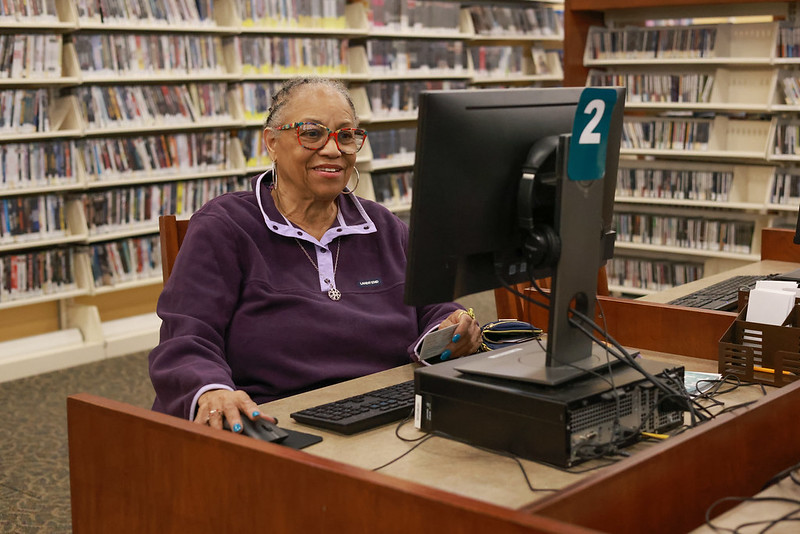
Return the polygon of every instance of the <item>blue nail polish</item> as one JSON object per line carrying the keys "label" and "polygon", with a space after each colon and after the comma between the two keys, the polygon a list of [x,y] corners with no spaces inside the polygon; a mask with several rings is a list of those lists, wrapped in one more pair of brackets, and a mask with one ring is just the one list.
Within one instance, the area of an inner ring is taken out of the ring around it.
{"label": "blue nail polish", "polygon": [[242,428],[241,424],[237,423],[233,426],[233,432],[238,433],[242,430]]}
{"label": "blue nail polish", "polygon": [[261,413],[257,410],[256,410],[252,412],[252,416],[254,417],[258,417],[260,414]]}
{"label": "blue nail polish", "polygon": [[449,349],[447,349],[441,354],[440,358],[443,362],[444,361],[448,360],[452,353]]}
{"label": "blue nail polish", "polygon": [[457,343],[461,338],[461,335],[459,334],[457,334],[453,336],[452,341],[453,343]]}

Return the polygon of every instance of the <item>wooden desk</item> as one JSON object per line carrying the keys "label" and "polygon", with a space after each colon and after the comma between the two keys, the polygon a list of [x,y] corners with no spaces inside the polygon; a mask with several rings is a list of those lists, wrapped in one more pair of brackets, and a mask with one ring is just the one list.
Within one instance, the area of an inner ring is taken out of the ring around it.
{"label": "wooden desk", "polygon": [[[394,437],[394,424],[349,438],[296,425],[287,415],[292,411],[410,378],[412,365],[263,405],[264,410],[279,417],[283,426],[323,435],[324,441],[300,452],[88,395],[78,395],[68,398],[71,478],[74,532],[137,532],[235,532],[268,522],[270,532],[533,532],[637,532],[642,524],[617,523],[621,518],[603,516],[598,509],[625,510],[625,521],[642,521],[642,513],[655,513],[638,501],[657,503],[675,515],[674,500],[687,498],[687,489],[698,488],[708,500],[759,484],[784,467],[799,460],[800,452],[775,440],[755,448],[749,428],[753,425],[761,436],[793,417],[800,398],[800,384],[772,392],[770,404],[761,399],[755,408],[721,418],[663,444],[634,446],[634,456],[599,472],[573,475],[532,462],[522,462],[535,488],[564,488],[556,494],[530,492],[512,460],[436,436],[396,463],[378,472],[369,471],[407,452],[413,446]],[[648,532],[684,532],[700,523],[677,524],[668,516],[660,529],[648,527]],[[746,481],[703,471],[729,465],[733,460]],[[680,362],[695,370],[713,371],[712,362],[682,358]],[[737,401],[761,396],[759,388],[746,388]],[[800,430],[792,428],[784,436],[788,443],[800,442]],[[687,470],[710,484],[685,484]],[[418,434],[409,424],[400,431],[407,438]],[[698,510],[704,512],[707,503],[701,501],[690,515],[694,521]],[[653,353],[650,358],[674,361],[673,357]],[[653,498],[653,480],[658,480],[659,499]],[[614,495],[613,507],[605,498]],[[658,478],[635,476],[641,472]]]}
{"label": "wooden desk", "polygon": [[[245,532],[261,529],[271,532],[392,533],[457,532],[463,534],[628,532],[648,534],[686,532],[700,525],[708,504],[727,495],[753,495],[776,473],[800,461],[800,426],[795,423],[800,399],[800,380],[734,413],[721,416],[693,430],[643,450],[625,460],[595,473],[578,477],[529,462],[522,462],[536,487],[564,488],[543,498],[529,492],[522,483],[520,471],[508,460],[436,437],[380,473],[369,471],[409,450],[409,445],[393,437],[393,427],[377,429],[350,439],[325,433],[325,441],[302,452],[205,427],[180,419],[85,394],[67,399],[73,526],[74,533],[194,533]],[[734,314],[704,312],[649,302],[608,304],[603,308],[610,323],[621,317],[635,325],[638,343],[616,336],[630,346],[681,354],[695,342],[715,347],[720,336],[708,325],[730,323]],[[288,412],[411,377],[407,367],[264,405],[288,427],[294,427]],[[682,360],[689,369],[715,370],[715,358],[702,351],[705,361]],[[674,360],[677,356],[649,355]],[[778,261],[800,261],[778,256]]]}
{"label": "wooden desk", "polygon": [[[533,492],[528,488],[518,465],[511,459],[450,440],[435,437],[416,449],[407,457],[381,470],[384,474],[505,507],[514,508],[526,506],[552,492]],[[413,378],[413,365],[403,367],[263,405],[263,411],[279,418],[281,426],[324,436],[322,442],[307,449],[307,453],[371,470],[385,464],[409,451],[417,444],[405,442],[394,436],[395,425],[372,430],[354,437],[343,436],[297,424],[288,416],[292,412],[361,393]],[[608,462],[589,462],[574,469],[574,474],[531,461],[520,460],[536,489],[561,489],[590,475],[584,470]],[[647,358],[679,363],[694,371],[716,372],[716,365],[711,361],[653,353],[648,353]],[[754,400],[763,396],[759,388],[744,388],[726,399],[728,404]],[[415,428],[410,421],[401,428],[400,434],[408,439],[426,435]],[[650,444],[643,444],[630,448],[631,452],[647,449]]]}

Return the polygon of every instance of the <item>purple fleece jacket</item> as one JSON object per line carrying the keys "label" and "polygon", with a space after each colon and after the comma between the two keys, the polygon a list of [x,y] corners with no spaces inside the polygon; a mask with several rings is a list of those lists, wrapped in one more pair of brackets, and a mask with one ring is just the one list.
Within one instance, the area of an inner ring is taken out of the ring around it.
{"label": "purple fleece jacket", "polygon": [[[157,395],[152,409],[185,418],[193,418],[196,399],[203,391],[220,387],[245,390],[257,404],[408,363],[420,338],[460,306],[450,303],[414,308],[402,303],[408,233],[406,225],[380,204],[348,195],[339,195],[339,218],[320,241],[291,224],[277,210],[266,186],[272,179],[266,172],[260,188],[263,214],[254,191],[225,194],[210,201],[194,214],[170,277],[158,301],[157,313],[163,319],[159,345],[150,353],[150,375]],[[342,297],[338,302],[329,299],[325,280],[333,277]],[[300,249],[301,244],[320,272]]]}

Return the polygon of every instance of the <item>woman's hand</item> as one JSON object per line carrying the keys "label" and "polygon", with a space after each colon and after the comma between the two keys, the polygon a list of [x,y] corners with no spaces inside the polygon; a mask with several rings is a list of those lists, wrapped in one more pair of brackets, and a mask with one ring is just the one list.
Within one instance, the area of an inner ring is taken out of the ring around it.
{"label": "woman's hand", "polygon": [[439,326],[440,329],[457,324],[452,340],[446,347],[441,356],[441,360],[446,360],[472,354],[478,351],[481,341],[481,330],[471,311],[457,310],[445,319]]}
{"label": "woman's hand", "polygon": [[198,402],[197,414],[194,420],[195,423],[206,424],[211,427],[221,429],[223,428],[223,415],[233,432],[239,433],[242,429],[241,418],[242,414],[246,414],[249,419],[254,420],[260,417],[272,423],[278,423],[275,419],[260,413],[258,407],[243,390],[231,391],[223,389],[206,391],[199,397]]}

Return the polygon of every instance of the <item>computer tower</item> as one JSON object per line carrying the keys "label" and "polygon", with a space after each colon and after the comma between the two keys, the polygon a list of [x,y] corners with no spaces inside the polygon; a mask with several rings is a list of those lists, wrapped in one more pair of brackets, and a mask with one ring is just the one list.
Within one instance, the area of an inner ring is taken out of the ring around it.
{"label": "computer tower", "polygon": [[[666,399],[664,394],[639,372],[625,365],[616,365],[611,370],[595,375],[589,374],[559,386],[545,386],[527,382],[459,372],[456,367],[461,363],[459,359],[415,370],[415,425],[425,432],[437,432],[479,446],[510,453],[519,457],[563,467],[570,467],[590,458],[603,446],[615,440],[620,434],[614,430],[626,430],[629,436],[626,445],[639,440],[640,431],[662,433],[683,423],[683,413],[680,407]],[[684,368],[638,358],[639,362],[646,371],[668,381],[683,384]],[[489,353],[481,353],[466,358],[486,358]]]}

